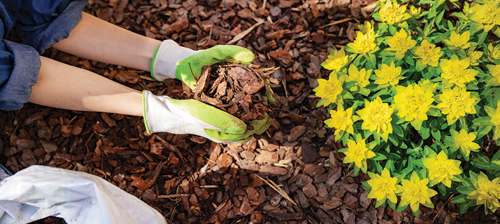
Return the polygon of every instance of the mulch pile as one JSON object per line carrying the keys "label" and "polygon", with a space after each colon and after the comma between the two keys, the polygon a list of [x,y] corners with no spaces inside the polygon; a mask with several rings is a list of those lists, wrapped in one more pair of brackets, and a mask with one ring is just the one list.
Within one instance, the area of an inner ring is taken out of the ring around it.
{"label": "mulch pile", "polygon": [[[402,212],[397,212],[388,207],[374,207],[375,201],[367,198],[369,192],[364,190],[361,183],[369,178],[366,174],[353,175],[353,170],[342,163],[343,154],[336,151],[343,146],[334,141],[333,130],[324,128],[324,121],[329,116],[325,107],[315,108],[319,100],[311,90],[318,85],[317,78],[326,78],[329,73],[320,66],[331,48],[339,49],[354,39],[358,25],[367,19],[373,7],[373,0],[189,0],[111,0],[107,1],[89,0],[86,11],[102,19],[143,35],[161,40],[169,38],[191,49],[204,49],[221,44],[233,44],[251,49],[257,57],[253,65],[262,68],[279,68],[269,75],[276,100],[271,106],[272,125],[266,132],[244,144],[217,144],[197,136],[162,133],[146,135],[142,118],[115,114],[69,111],[28,104],[21,110],[8,112],[0,110],[0,127],[3,144],[0,162],[14,172],[35,164],[39,164],[86,172],[99,176],[141,199],[162,213],[170,223],[349,223],[471,223],[498,223],[499,212],[485,216],[482,211],[459,214],[459,205],[451,203],[448,198],[433,197],[435,209],[422,208],[417,218],[407,209]],[[167,95],[179,99],[193,98],[193,92],[177,80],[155,81],[145,72],[83,59],[50,48],[45,55],[63,62],[92,71],[138,90],[147,89],[158,95]],[[47,218],[36,223],[62,223],[63,221],[53,218]]]}

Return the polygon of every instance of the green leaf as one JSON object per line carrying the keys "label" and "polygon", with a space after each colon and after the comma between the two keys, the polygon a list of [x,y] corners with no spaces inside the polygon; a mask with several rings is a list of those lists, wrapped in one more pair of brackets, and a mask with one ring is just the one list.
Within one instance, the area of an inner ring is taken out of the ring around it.
{"label": "green leaf", "polygon": [[393,124],[392,126],[395,133],[400,136],[403,137],[404,137],[404,133],[400,126],[396,124]]}
{"label": "green leaf", "polygon": [[400,206],[400,204],[397,209],[397,212],[402,212],[407,206],[408,208],[408,204],[404,206]]}
{"label": "green leaf", "polygon": [[375,205],[375,208],[377,208],[384,204],[386,201],[387,200],[384,200],[378,201],[378,199]]}
{"label": "green leaf", "polygon": [[462,203],[460,207],[460,214],[464,214],[469,208],[470,207],[474,205],[475,205],[476,201],[475,203],[475,200],[470,200],[472,201],[467,201],[466,203]]}
{"label": "green leaf", "polygon": [[416,70],[420,72],[421,71],[427,66],[423,64],[421,59],[419,59],[418,61],[417,59],[416,66]]}
{"label": "green leaf", "polygon": [[389,25],[389,30],[392,36],[393,34],[393,36],[396,35],[397,32],[396,27],[395,27],[391,25]]}
{"label": "green leaf", "polygon": [[468,195],[469,194],[475,190],[475,188],[471,186],[460,186],[462,187],[457,187],[456,190],[462,194]]}
{"label": "green leaf", "polygon": [[438,184],[438,188],[442,196],[445,196],[446,194],[446,186],[444,184],[440,183]]}
{"label": "green leaf", "polygon": [[424,139],[424,140],[428,138],[429,136],[430,138],[430,129],[426,127],[421,127],[420,131],[419,132],[421,135],[422,139]]}
{"label": "green leaf", "polygon": [[442,115],[439,109],[437,108],[433,107],[429,109],[428,114],[428,115],[436,117],[438,117],[442,116]]}
{"label": "green leaf", "polygon": [[395,210],[396,208],[396,207],[395,203],[394,203],[389,200],[387,200],[387,202],[392,209]]}
{"label": "green leaf", "polygon": [[452,198],[451,202],[456,204],[460,203],[463,203],[467,201],[468,199],[467,200],[467,195],[462,194],[456,197]]}
{"label": "green leaf", "polygon": [[473,122],[474,124],[482,126],[487,125],[493,125],[492,121],[491,123],[491,118],[489,117],[479,117],[481,118],[474,119]]}
{"label": "green leaf", "polygon": [[376,156],[371,159],[373,160],[378,161],[380,160],[384,160],[388,158],[384,155],[379,153],[376,153]]}
{"label": "green leaf", "polygon": [[415,64],[414,60],[413,60],[412,56],[406,56],[405,59],[406,63],[407,63],[412,66],[416,65]]}
{"label": "green leaf", "polygon": [[442,140],[441,139],[441,134],[440,130],[434,129],[432,129],[431,132],[432,136],[438,141]]}
{"label": "green leaf", "polygon": [[479,35],[478,44],[479,45],[481,45],[484,41],[486,38],[488,34],[488,32],[483,32]]}
{"label": "green leaf", "polygon": [[480,139],[481,138],[487,134],[491,131],[493,127],[491,126],[481,126],[478,130],[478,136],[477,134],[476,139]]}

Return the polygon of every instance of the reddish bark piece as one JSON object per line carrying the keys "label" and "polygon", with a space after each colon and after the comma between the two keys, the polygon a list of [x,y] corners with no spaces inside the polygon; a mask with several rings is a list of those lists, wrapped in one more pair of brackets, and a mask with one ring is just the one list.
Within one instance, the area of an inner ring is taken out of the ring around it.
{"label": "reddish bark piece", "polygon": [[217,161],[217,165],[219,169],[225,171],[229,168],[233,161],[233,159],[230,155],[226,153],[223,153],[218,157]]}
{"label": "reddish bark piece", "polygon": [[251,214],[254,210],[254,208],[252,208],[249,202],[247,197],[244,197],[243,201],[239,210],[244,216]]}
{"label": "reddish bark piece", "polygon": [[311,163],[315,161],[320,157],[316,149],[311,146],[312,145],[308,143],[304,143],[303,145],[302,143],[302,154],[301,152],[302,158],[304,163]]}
{"label": "reddish bark piece", "polygon": [[269,164],[274,164],[279,162],[279,158],[278,154],[274,152],[262,151],[260,152],[259,152],[255,158],[255,162],[262,164],[268,163]]}
{"label": "reddish bark piece", "polygon": [[317,190],[315,186],[312,184],[310,183],[305,186],[304,186],[302,190],[307,197],[313,197],[317,196]]}
{"label": "reddish bark piece", "polygon": [[277,51],[273,51],[269,52],[269,55],[280,63],[282,66],[287,68],[293,65],[294,61],[291,54],[288,52],[281,50],[275,50]]}
{"label": "reddish bark piece", "polygon": [[342,206],[342,199],[334,197],[332,198],[328,201],[323,204],[323,208],[326,210],[328,210],[336,208],[340,206],[341,204]]}
{"label": "reddish bark piece", "polygon": [[146,190],[142,195],[142,199],[147,202],[152,202],[156,200],[157,198],[156,192],[155,194],[154,191],[150,189]]}
{"label": "reddish bark piece", "polygon": [[126,83],[134,84],[138,82],[139,80],[139,76],[136,72],[130,71],[122,71],[115,75],[114,78],[115,79],[119,82]]}
{"label": "reddish bark piece", "polygon": [[237,15],[242,18],[246,19],[251,18],[252,14],[252,11],[250,9],[246,8],[243,9],[238,11]]}
{"label": "reddish bark piece", "polygon": [[246,190],[246,193],[249,200],[254,201],[259,201],[259,194],[257,190],[255,188],[251,187],[248,187],[244,190]]}
{"label": "reddish bark piece", "polygon": [[279,167],[277,167],[266,164],[267,165],[260,166],[259,172],[264,174],[273,175],[278,175],[278,176],[287,174],[288,171],[286,169]]}
{"label": "reddish bark piece", "polygon": [[370,191],[365,191],[360,195],[359,199],[361,206],[366,209],[369,207],[372,201],[372,199],[367,198],[369,194]]}
{"label": "reddish bark piece", "polygon": [[315,176],[319,174],[321,174],[325,172],[325,168],[319,165],[313,164],[307,163],[309,164],[304,164],[304,171],[309,174],[309,175],[314,177]]}
{"label": "reddish bark piece", "polygon": [[344,204],[345,204],[350,207],[352,207],[353,203],[357,202],[358,200],[358,198],[357,198],[351,194],[349,192],[344,198]]}
{"label": "reddish bark piece", "polygon": [[290,133],[287,139],[289,142],[293,142],[295,141],[306,132],[306,127],[303,125],[299,125],[295,127],[290,131]]}

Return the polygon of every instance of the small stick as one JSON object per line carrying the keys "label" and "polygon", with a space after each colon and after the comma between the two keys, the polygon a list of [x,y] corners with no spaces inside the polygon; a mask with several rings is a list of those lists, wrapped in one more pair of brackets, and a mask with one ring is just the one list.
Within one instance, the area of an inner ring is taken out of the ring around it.
{"label": "small stick", "polygon": [[189,62],[189,66],[192,73],[193,79],[194,77],[195,82],[198,82],[198,79],[195,75],[193,71],[190,63]]}
{"label": "small stick", "polygon": [[182,197],[186,197],[192,195],[190,194],[173,194],[171,195],[160,195],[157,197],[162,199],[165,198],[171,198]]}
{"label": "small stick", "polygon": [[433,224],[436,219],[440,214],[443,209],[449,201],[453,198],[454,194],[452,194],[447,201],[443,205],[434,218],[433,218],[432,222]]}

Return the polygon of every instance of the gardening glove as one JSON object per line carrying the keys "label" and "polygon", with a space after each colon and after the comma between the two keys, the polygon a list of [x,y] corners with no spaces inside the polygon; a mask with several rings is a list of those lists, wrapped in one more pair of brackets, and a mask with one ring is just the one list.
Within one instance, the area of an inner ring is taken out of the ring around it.
{"label": "gardening glove", "polygon": [[143,113],[146,129],[149,134],[157,132],[167,132],[175,134],[192,134],[204,137],[218,143],[235,142],[245,142],[250,140],[252,134],[262,134],[270,126],[271,120],[267,114],[264,120],[256,120],[249,122],[254,130],[247,130],[247,126],[244,122],[230,114],[216,108],[212,106],[193,99],[185,100],[181,100],[173,99],[167,96],[157,96],[146,90],[143,90]]}
{"label": "gardening glove", "polygon": [[151,64],[151,76],[158,81],[162,81],[167,78],[176,78],[188,85],[191,89],[195,89],[196,81],[193,76],[194,74],[198,78],[201,73],[202,67],[206,65],[211,65],[223,62],[240,62],[246,64],[251,63],[254,59],[254,54],[248,49],[232,45],[220,45],[204,50],[195,51],[185,47],[180,46],[172,40],[164,40],[157,50]]}

